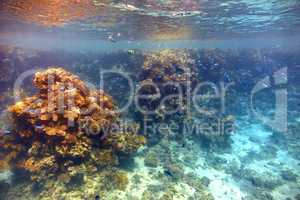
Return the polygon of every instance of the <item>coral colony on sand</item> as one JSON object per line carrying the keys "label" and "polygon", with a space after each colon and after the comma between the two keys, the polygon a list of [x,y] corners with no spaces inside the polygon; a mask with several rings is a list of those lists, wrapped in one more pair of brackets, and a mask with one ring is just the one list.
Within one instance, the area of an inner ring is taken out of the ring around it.
{"label": "coral colony on sand", "polygon": [[12,134],[5,136],[1,141],[2,150],[0,156],[4,158],[1,162],[1,167],[10,168],[18,173],[26,172],[33,182],[39,183],[51,178],[70,179],[75,175],[74,167],[85,163],[88,168],[94,167],[99,168],[110,165],[112,166],[118,164],[118,154],[120,153],[128,155],[135,152],[138,148],[147,142],[144,137],[135,132],[112,132],[112,126],[119,123],[120,116],[114,111],[116,108],[111,97],[106,94],[102,91],[97,91],[89,90],[85,84],[76,76],[68,72],[61,68],[51,68],[36,73],[33,82],[38,91],[35,95],[26,98],[9,107],[8,110],[11,115],[15,128]]}

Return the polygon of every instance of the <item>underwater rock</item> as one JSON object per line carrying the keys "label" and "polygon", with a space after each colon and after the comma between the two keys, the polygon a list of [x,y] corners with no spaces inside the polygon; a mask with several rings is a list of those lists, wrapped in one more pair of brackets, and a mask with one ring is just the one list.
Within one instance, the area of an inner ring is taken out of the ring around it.
{"label": "underwater rock", "polygon": [[6,199],[8,198],[4,196],[7,194],[7,193],[9,189],[10,185],[8,183],[1,181],[0,182],[0,199]]}
{"label": "underwater rock", "polygon": [[135,174],[133,175],[131,180],[133,184],[137,186],[141,184],[140,183],[142,182],[142,176],[139,175],[139,174]]}
{"label": "underwater rock", "polygon": [[242,174],[241,164],[236,160],[232,160],[234,161],[229,162],[226,166],[225,172],[228,174],[230,174],[235,178],[240,179]]}
{"label": "underwater rock", "polygon": [[121,190],[125,190],[127,186],[129,183],[129,182],[126,172],[120,172],[116,173],[113,179],[113,182],[116,188],[116,189]]}
{"label": "underwater rock", "polygon": [[62,174],[60,174],[57,178],[58,181],[65,183],[69,183],[71,179],[71,177],[66,173]]}
{"label": "underwater rock", "polygon": [[201,178],[201,182],[204,186],[208,187],[210,183],[211,182],[209,178],[205,177],[203,177]]}
{"label": "underwater rock", "polygon": [[[33,84],[38,90],[36,94],[30,97],[27,97],[9,107],[8,110],[12,116],[15,129],[13,133],[0,139],[1,148],[0,154],[5,156],[4,160],[8,162],[13,170],[23,170],[30,173],[32,179],[39,181],[65,173],[70,166],[75,166],[85,162],[95,165],[100,164],[100,166],[117,164],[116,155],[112,155],[112,151],[119,151],[129,154],[135,152],[138,148],[146,143],[145,137],[134,132],[128,133],[119,132],[111,134],[110,128],[119,120],[120,116],[114,112],[116,107],[113,102],[112,98],[103,92],[102,90],[98,91],[91,90],[76,76],[68,72],[61,68],[50,68],[46,70],[37,72],[34,77]],[[95,160],[96,155],[100,156]]]}
{"label": "underwater rock", "polygon": [[214,200],[215,198],[208,192],[199,191],[197,190],[192,197],[192,199],[207,200]]}
{"label": "underwater rock", "polygon": [[145,190],[142,195],[142,196],[141,200],[156,200],[157,199],[157,195],[156,194],[151,192],[147,190]]}
{"label": "underwater rock", "polygon": [[295,196],[295,200],[300,200],[300,194],[298,194]]}
{"label": "underwater rock", "polygon": [[78,185],[78,186],[83,184],[84,180],[84,176],[85,176],[84,172],[81,170],[76,166],[72,167],[69,167],[68,170],[69,170],[68,175],[70,177],[69,184],[74,185]]}
{"label": "underwater rock", "polygon": [[128,183],[129,185],[129,180],[126,172],[124,171],[106,171],[108,172],[104,172],[104,179],[107,190],[112,190],[116,189],[124,191],[125,190],[126,190]]}
{"label": "underwater rock", "polygon": [[252,195],[246,197],[245,200],[249,200],[247,199],[251,200],[255,199],[256,200],[275,200],[273,196],[270,193],[262,191],[258,190],[260,191],[257,191]]}
{"label": "underwater rock", "polygon": [[213,198],[209,192],[207,186],[209,185],[210,181],[207,177],[200,178],[197,174],[191,173],[189,173],[185,175],[183,181],[184,179],[184,182],[192,187],[196,190],[197,194],[197,196],[200,196],[205,199],[205,198],[209,199],[213,199]]}
{"label": "underwater rock", "polygon": [[226,159],[222,157],[217,155],[218,154],[211,153],[209,155],[208,153],[208,158],[206,160],[209,166],[210,166],[216,169],[223,169],[225,165],[226,163],[227,165],[227,161]]}
{"label": "underwater rock", "polygon": [[260,160],[267,159],[272,159],[277,156],[278,148],[274,145],[264,145],[260,148],[262,148],[260,152],[256,155],[257,159],[262,159]]}
{"label": "underwater rock", "polygon": [[146,154],[144,162],[146,166],[151,167],[156,167],[160,164],[160,160],[158,159],[158,155],[154,152],[150,151]]}
{"label": "underwater rock", "polygon": [[117,166],[119,163],[118,157],[115,155],[114,154],[112,150],[108,149],[105,149],[101,151],[95,151],[91,152],[91,160],[96,164],[94,165],[100,168],[110,167]]}
{"label": "underwater rock", "polygon": [[249,150],[251,151],[247,152],[247,154],[240,159],[242,163],[243,162],[246,162],[244,163],[248,162],[252,162],[256,160],[262,160],[263,158],[260,154],[260,152],[258,152],[255,150]]}
{"label": "underwater rock", "polygon": [[272,190],[281,185],[282,184],[282,180],[279,178],[273,175],[266,173],[262,174],[258,174],[256,171],[247,169],[243,171],[243,177],[247,180],[251,182],[253,186],[261,188],[264,188]]}
{"label": "underwater rock", "polygon": [[153,185],[155,184],[151,184],[147,186],[147,190],[154,194],[156,194],[167,189],[168,185],[161,184],[157,184]]}
{"label": "underwater rock", "polygon": [[160,196],[159,200],[164,200],[183,199],[193,199],[210,200],[214,200],[213,196],[205,189],[197,190],[199,189],[195,188],[195,192],[193,192],[186,194],[185,193],[188,188],[190,188],[188,185],[184,184],[180,184],[178,185],[174,184],[169,186],[168,186],[161,197]]}
{"label": "underwater rock", "polygon": [[281,171],[281,176],[284,180],[291,181],[295,182],[297,179],[298,175],[296,174],[291,170],[287,170],[289,169]]}
{"label": "underwater rock", "polygon": [[184,171],[181,166],[177,165],[178,164],[166,163],[164,166],[165,170],[164,168],[164,173],[165,175],[170,177],[175,180],[179,180],[179,179],[183,178],[184,174]]}
{"label": "underwater rock", "polygon": [[159,200],[173,200],[177,192],[175,188],[173,187],[169,187],[166,192],[165,191],[163,195],[160,199],[159,197]]}
{"label": "underwater rock", "polygon": [[121,133],[112,133],[108,135],[108,136],[104,138],[103,143],[104,144],[108,146],[111,146],[114,150],[115,151],[119,153],[124,154],[126,155],[135,153],[140,147],[146,144],[146,139],[144,136],[136,134],[137,133],[128,132],[120,134]]}
{"label": "underwater rock", "polygon": [[188,153],[190,154],[185,154],[184,158],[183,159],[185,165],[191,167],[191,168],[196,165],[196,164],[198,157],[196,156],[199,156],[192,153]]}

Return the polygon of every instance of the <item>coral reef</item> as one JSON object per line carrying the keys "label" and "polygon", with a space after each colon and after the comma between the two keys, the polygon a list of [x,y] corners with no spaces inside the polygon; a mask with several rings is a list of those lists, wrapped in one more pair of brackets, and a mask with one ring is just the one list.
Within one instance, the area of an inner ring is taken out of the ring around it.
{"label": "coral reef", "polygon": [[91,152],[90,157],[92,158],[92,162],[94,162],[94,166],[95,165],[99,168],[105,168],[113,166],[117,166],[119,163],[118,158],[111,149],[105,149],[101,151],[95,151]]}
{"label": "coral reef", "polygon": [[[221,110],[217,110],[220,106],[220,100],[206,100],[205,97],[194,98],[195,93],[199,96],[198,92],[204,96],[208,92],[205,87],[201,87],[201,91],[198,91],[203,79],[202,74],[206,76],[207,72],[201,73],[197,65],[197,51],[183,49],[179,50],[166,49],[155,52],[146,53],[144,57],[144,62],[139,77],[139,87],[137,97],[143,96],[137,100],[139,106],[136,118],[138,120],[144,119],[142,128],[147,132],[150,144],[157,143],[162,137],[167,136],[182,142],[184,136],[177,132],[184,132],[187,128],[190,135],[196,135],[196,139],[202,143],[206,148],[213,149],[221,149],[225,147],[230,147],[231,142],[230,137],[233,131],[235,118],[231,115],[223,114]],[[168,128],[153,129],[147,130],[147,127],[151,127],[153,124],[162,123],[168,124]],[[201,104],[201,109],[195,108],[196,104]],[[215,108],[212,113],[205,109]],[[189,123],[189,119],[194,122]],[[168,130],[173,128],[175,131]]]}
{"label": "coral reef", "polygon": [[160,161],[158,158],[158,156],[155,152],[151,152],[151,151],[146,154],[144,162],[146,166],[151,167],[157,167],[159,165]]}
{"label": "coral reef", "polygon": [[[173,110],[177,108],[180,112],[184,112],[186,108],[185,108],[187,99],[185,99],[190,97],[186,95],[188,91],[187,90],[192,88],[192,86],[196,84],[198,80],[198,71],[196,66],[195,61],[192,57],[193,52],[186,50],[173,50],[168,49],[155,52],[153,52],[145,55],[143,66],[143,70],[140,75],[140,84],[142,87],[140,92],[143,94],[155,94],[159,93],[159,98],[152,101],[143,101],[139,103],[144,106],[151,112],[154,108],[158,112],[165,113],[168,111]],[[161,103],[163,98],[174,94],[174,98],[166,99],[169,101],[165,101],[163,105],[158,103]],[[153,84],[157,86],[160,91],[155,91],[155,88],[150,85]],[[187,88],[190,87],[186,84],[191,84],[191,88]],[[179,99],[180,94],[183,99]]]}
{"label": "coral reef", "polygon": [[250,182],[251,182],[252,185],[256,187],[269,189],[272,190],[277,187],[281,186],[283,184],[281,179],[272,174],[260,174],[256,172],[253,170],[247,170],[244,172],[244,178]]}
{"label": "coral reef", "polygon": [[[34,77],[33,84],[38,90],[37,94],[24,99],[7,108],[12,117],[15,128],[12,134],[4,137],[0,140],[2,145],[1,152],[4,156],[3,160],[10,164],[13,170],[27,171],[30,175],[32,180],[39,181],[69,171],[72,167],[84,162],[101,167],[118,164],[116,156],[113,152],[120,151],[125,152],[127,155],[134,152],[141,146],[146,143],[144,137],[135,133],[124,133],[120,131],[111,135],[111,127],[115,124],[121,123],[119,115],[114,111],[116,107],[113,102],[112,98],[102,91],[92,91],[76,76],[68,72],[61,68],[50,68],[44,71],[37,72]],[[68,180],[67,176],[60,176],[60,179]]]}
{"label": "coral reef", "polygon": [[164,135],[157,133],[155,129],[151,129],[147,130],[152,124],[165,122],[172,125],[172,121],[182,121],[182,119],[186,114],[188,110],[188,102],[190,97],[189,93],[199,80],[198,76],[198,72],[195,61],[193,57],[194,52],[187,50],[177,50],[166,49],[158,51],[145,53],[144,57],[144,61],[142,65],[142,70],[139,74],[138,79],[138,83],[137,102],[138,108],[135,112],[135,119],[141,123],[141,127],[148,136],[149,140],[149,144],[157,143],[160,138]]}
{"label": "coral reef", "polygon": [[108,172],[104,174],[104,178],[106,185],[106,189],[109,190],[113,190],[115,189],[122,190],[124,191],[129,183],[129,181],[126,172],[122,171],[108,171]]}
{"label": "coral reef", "polygon": [[298,177],[298,176],[293,170],[289,169],[286,169],[281,171],[281,176],[284,180],[289,181],[296,182]]}
{"label": "coral reef", "polygon": [[104,139],[103,143],[109,146],[112,146],[116,152],[124,154],[131,154],[137,151],[142,145],[146,144],[146,139],[142,135],[138,135],[133,133],[127,132],[129,133],[118,134],[120,133],[113,133],[109,135],[105,138]]}
{"label": "coral reef", "polygon": [[[35,85],[51,85],[50,90],[37,87],[37,93],[10,107],[14,125],[11,134],[0,139],[0,199],[39,199],[43,200],[56,199],[94,199],[98,196],[102,199],[183,199],[213,199],[207,188],[218,199],[226,198],[255,199],[300,199],[299,188],[299,136],[298,98],[294,99],[293,114],[291,118],[295,121],[290,124],[288,133],[269,138],[269,134],[258,127],[251,128],[255,120],[252,116],[247,117],[246,109],[241,110],[241,106],[247,106],[247,99],[233,104],[225,109],[231,114],[238,113],[237,119],[227,115],[218,116],[224,124],[225,132],[217,135],[216,119],[191,112],[197,123],[207,125],[212,129],[207,132],[196,134],[197,139],[186,134],[183,141],[174,141],[182,132],[176,130],[172,136],[169,131],[160,132],[168,137],[159,138],[156,134],[150,136],[152,140],[158,138],[158,144],[143,148],[133,160],[122,159],[134,152],[145,142],[144,138],[132,131],[115,132],[105,135],[105,131],[110,129],[110,123],[119,123],[120,117],[114,113],[115,105],[111,109],[100,101],[99,92],[111,100],[106,94],[112,94],[120,107],[120,100],[127,101],[126,96],[119,92],[126,90],[122,81],[118,77],[107,84],[106,93],[93,91],[80,84],[73,87],[67,84],[77,80],[72,74],[68,75],[64,72],[61,78],[55,78],[49,82],[35,79]],[[193,51],[181,50],[163,50],[158,52],[144,54],[140,52],[120,53],[102,55],[76,54],[68,62],[80,63],[80,70],[77,64],[72,67],[72,71],[79,73],[81,78],[93,82],[98,81],[98,65],[108,70],[116,66],[130,71],[137,82],[158,83],[161,95],[178,94],[165,85],[169,80],[178,83],[185,89],[184,81],[176,77],[183,74],[180,69],[185,67],[183,55],[193,54]],[[255,81],[254,75],[261,69],[262,59],[247,50],[242,52],[231,50],[199,50],[191,63],[195,62],[200,71],[201,80],[217,82],[222,81],[223,74],[230,81],[243,84],[242,92]],[[12,65],[13,58],[3,58],[2,64],[5,68],[0,76],[1,84],[10,82],[25,69],[24,65],[33,66],[44,65],[45,61],[59,63],[58,55],[50,59],[45,55],[38,57],[41,61],[25,58],[26,62],[19,61]],[[156,101],[141,98],[141,103],[145,109],[158,107],[154,117],[156,125],[168,118],[167,125],[180,124],[187,116],[169,115],[163,110],[178,106],[176,101],[169,101],[159,108],[163,95]],[[10,88],[0,96],[0,107],[4,108],[13,96]],[[6,173],[11,167],[19,183],[9,188],[9,184],[5,182],[11,174]],[[233,136],[229,134],[230,126],[237,120],[237,130]],[[54,110],[43,112],[43,103],[52,105],[53,100]],[[34,182],[21,180],[24,169]],[[146,94],[154,94],[151,86],[143,88],[140,92]],[[224,147],[229,141],[232,146],[232,152],[224,151]],[[278,55],[272,57],[279,66],[283,66]],[[0,127],[5,131],[8,123],[1,120]],[[294,66],[297,60],[292,61],[286,56],[284,60],[290,60],[289,66]],[[269,59],[271,55],[261,52],[261,57]],[[260,103],[264,105],[271,101],[265,97]],[[298,80],[297,73],[292,72],[289,76]],[[62,96],[57,88],[61,84]],[[218,103],[209,106],[217,109]],[[65,107],[60,110],[59,101]],[[287,145],[282,149],[278,143]],[[210,153],[202,146],[209,147]],[[38,74],[40,78],[45,71]],[[102,112],[108,108],[109,113]],[[290,155],[294,156],[296,160],[292,160]],[[130,165],[122,166],[130,161]],[[192,63],[188,68],[194,68]],[[59,69],[54,74],[61,73]],[[8,88],[6,83],[2,88]],[[98,100],[93,105],[94,98]],[[134,114],[130,110],[128,115]],[[268,112],[268,108],[262,112]],[[287,150],[287,154],[281,150]],[[157,130],[155,125],[153,130]]]}

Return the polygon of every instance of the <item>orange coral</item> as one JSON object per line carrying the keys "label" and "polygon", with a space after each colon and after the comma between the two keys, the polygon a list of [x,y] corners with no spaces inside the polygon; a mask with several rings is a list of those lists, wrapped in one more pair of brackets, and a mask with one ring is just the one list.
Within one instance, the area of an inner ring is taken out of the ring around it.
{"label": "orange coral", "polygon": [[48,127],[44,128],[45,133],[49,136],[65,136],[66,134],[66,132],[65,131],[58,128],[52,127]]}
{"label": "orange coral", "polygon": [[[76,129],[79,133],[79,122],[86,118],[88,116],[102,126],[104,121],[112,123],[116,119],[116,115],[113,111],[114,107],[111,97],[106,96],[101,90],[100,92],[90,91],[78,77],[60,68],[50,68],[49,70],[35,73],[34,84],[39,90],[39,93],[32,97],[26,98],[7,109],[17,118],[25,119],[25,124],[31,124],[32,126],[30,130],[42,129],[42,132],[49,136],[65,136],[69,134],[69,129]],[[22,130],[18,132],[25,136],[29,136],[31,134],[25,134]],[[72,127],[68,127],[70,121],[73,123]]]}
{"label": "orange coral", "polygon": [[[111,97],[107,95],[102,91],[91,91],[87,87],[78,77],[68,72],[61,68],[51,68],[37,73],[36,72],[33,82],[35,87],[38,88],[38,93],[32,97],[28,97],[7,108],[13,117],[16,129],[9,142],[0,142],[3,146],[6,157],[9,156],[13,168],[24,169],[32,174],[31,178],[36,180],[37,174],[48,175],[50,170],[57,175],[58,170],[65,170],[74,163],[69,161],[76,159],[76,164],[91,159],[92,150],[99,151],[102,136],[105,130],[110,130],[108,127],[113,125],[118,120],[119,116],[114,112],[115,106]],[[120,151],[132,152],[144,143],[142,137],[133,132],[130,136],[124,135],[123,147]],[[111,144],[106,148],[115,148],[115,144],[120,142],[117,137],[111,137],[109,140]],[[108,157],[103,156],[103,162],[112,162],[114,156]],[[17,159],[19,155],[23,156],[18,161]],[[102,162],[97,160],[96,164]]]}
{"label": "orange coral", "polygon": [[55,167],[56,164],[54,163],[56,162],[54,156],[50,156],[43,158],[39,160],[34,159],[36,158],[31,157],[28,159],[18,164],[18,167],[23,168],[30,172],[35,173],[40,171],[44,168],[51,168]]}

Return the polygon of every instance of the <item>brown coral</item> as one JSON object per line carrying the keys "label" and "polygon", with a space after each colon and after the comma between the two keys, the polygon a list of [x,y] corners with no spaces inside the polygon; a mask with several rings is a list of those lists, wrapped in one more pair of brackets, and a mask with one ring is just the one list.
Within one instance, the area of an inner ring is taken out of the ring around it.
{"label": "brown coral", "polygon": [[24,168],[29,171],[32,172],[37,172],[44,168],[53,167],[54,163],[55,165],[55,160],[54,156],[48,156],[50,157],[46,157],[40,160],[36,160],[32,157],[20,163],[19,166],[20,168]]}
{"label": "brown coral", "polygon": [[8,165],[7,161],[3,160],[0,160],[0,171],[4,170],[2,171],[9,169],[9,163]]}
{"label": "brown coral", "polygon": [[113,154],[113,151],[109,149],[108,150],[96,151],[92,152],[90,156],[91,156],[91,159],[98,167],[103,168],[108,167],[112,167],[118,165],[119,162],[117,156]]}
{"label": "brown coral", "polygon": [[[143,99],[139,100],[139,104],[141,107],[145,107],[147,111],[151,111],[155,110],[157,113],[161,112],[163,116],[167,111],[177,110],[180,111],[185,111],[185,105],[189,96],[187,92],[195,86],[198,81],[198,71],[194,60],[192,55],[193,53],[192,51],[184,50],[174,50],[167,49],[156,52],[151,52],[145,55],[143,66],[143,70],[140,75],[141,87],[140,94],[144,94],[146,95],[153,94],[151,95],[157,94],[157,98],[153,100],[148,99],[144,100]],[[172,97],[173,94],[173,98],[165,99],[164,105],[161,100],[167,97]],[[156,89],[152,86],[154,85],[158,88]]]}
{"label": "brown coral", "polygon": [[103,181],[105,182],[105,186],[107,190],[112,190],[117,189],[123,191],[125,191],[127,187],[128,183],[129,185],[129,180],[126,172],[122,171],[108,171],[103,174],[104,175],[104,179]]}
{"label": "brown coral", "polygon": [[[88,117],[92,120],[101,125],[104,121],[112,123],[117,117],[113,110],[114,108],[111,97],[106,96],[103,91],[97,92],[91,92],[78,77],[60,68],[50,68],[49,70],[35,73],[34,84],[39,90],[39,94],[25,99],[8,108],[8,110],[18,119],[25,119],[25,124],[29,126],[33,132],[38,132],[37,129],[41,129],[39,134],[42,135],[71,138],[70,134],[75,135],[79,133],[79,123]],[[50,136],[45,138],[49,140],[53,140]],[[28,136],[31,134],[23,134],[22,135]],[[21,133],[21,129],[18,133]]]}
{"label": "brown coral", "polygon": [[113,133],[107,136],[104,140],[104,144],[109,145],[107,146],[112,146],[114,150],[120,153],[127,154],[131,154],[135,152],[142,146],[146,144],[146,139],[142,135],[138,135],[133,133],[127,132],[129,133],[123,133],[121,134],[117,133]]}
{"label": "brown coral", "polygon": [[[32,174],[32,179],[35,179],[40,174],[47,175],[49,171],[55,173],[66,170],[68,166],[81,163],[87,160],[93,160],[90,155],[101,155],[102,137],[110,134],[105,132],[111,130],[107,127],[111,126],[118,121],[119,116],[114,112],[115,106],[111,97],[107,95],[102,91],[91,91],[86,86],[78,77],[68,72],[61,68],[51,68],[37,73],[36,72],[33,82],[38,91],[36,95],[24,99],[9,107],[8,110],[14,120],[16,128],[9,140],[2,138],[0,142],[4,146],[0,150],[4,152],[6,159],[10,155],[10,162],[13,168],[24,169]],[[135,133],[131,133],[131,137],[119,133],[126,148],[127,153],[133,152],[140,146],[143,136],[139,136]],[[106,154],[102,156],[103,162],[118,163],[113,155]],[[109,140],[111,145],[104,147],[108,149],[115,148],[114,144],[119,143],[120,138],[112,136]],[[99,159],[92,163],[97,164],[101,162]],[[126,151],[123,147],[121,150]]]}

